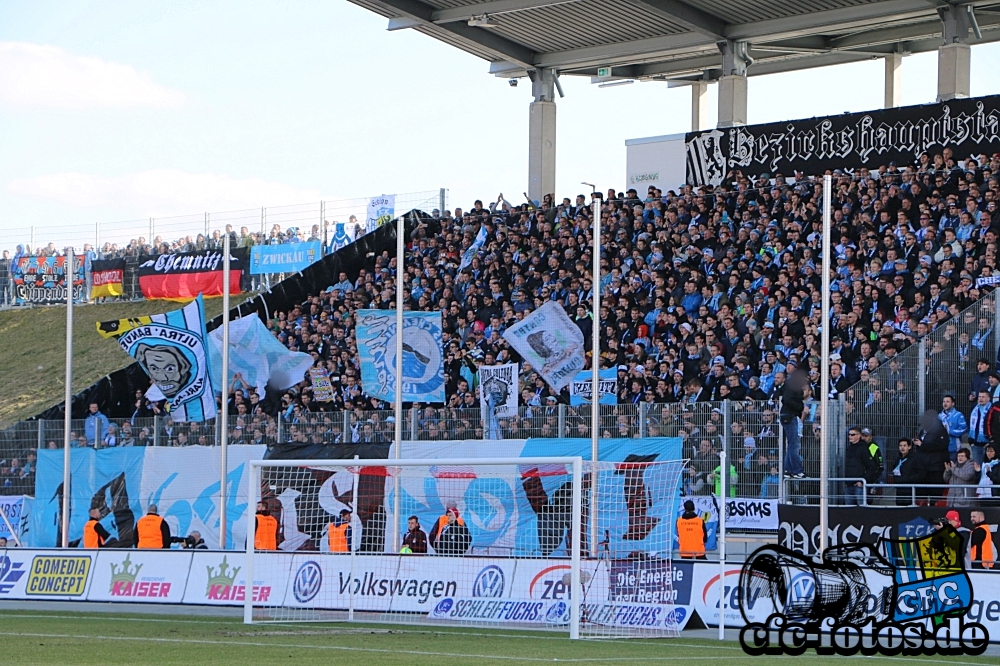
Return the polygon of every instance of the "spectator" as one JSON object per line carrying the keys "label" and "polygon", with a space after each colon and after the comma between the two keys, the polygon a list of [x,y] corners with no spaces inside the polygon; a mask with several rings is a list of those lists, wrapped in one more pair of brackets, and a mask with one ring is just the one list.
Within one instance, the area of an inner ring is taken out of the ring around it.
{"label": "spectator", "polygon": [[979,485],[977,492],[981,505],[994,505],[992,486],[1000,485],[1000,458],[998,458],[996,448],[991,443],[985,446],[984,455],[984,459],[982,463],[977,463],[977,470],[980,474]]}
{"label": "spectator", "polygon": [[942,410],[939,415],[941,421],[947,431],[949,438],[948,452],[951,460],[955,462],[957,452],[961,446],[962,442],[962,438],[968,431],[968,426],[964,415],[954,407],[954,397],[950,394],[946,394],[942,400]]}
{"label": "spectator", "polygon": [[865,492],[865,483],[873,483],[877,481],[878,467],[867,442],[863,439],[861,429],[853,426],[848,432],[848,444],[845,456],[844,475],[849,480],[845,482],[845,503],[849,505],[866,505]]}
{"label": "spectator", "polygon": [[104,436],[108,430],[109,420],[104,414],[99,411],[99,405],[95,402],[91,402],[88,407],[88,413],[85,419],[84,426],[85,442],[90,446],[97,446],[98,442],[102,442]]}
{"label": "spectator", "polygon": [[896,506],[907,506],[914,505],[917,494],[917,486],[924,482],[927,474],[926,463],[922,452],[919,447],[915,447],[909,438],[901,438],[898,445],[899,455],[898,461],[892,472],[893,482],[902,486],[896,490]]}
{"label": "spectator", "polygon": [[783,430],[786,448],[784,466],[785,477],[800,479],[805,477],[804,471],[800,454],[800,438],[802,419],[805,415],[804,394],[804,388],[808,379],[802,371],[797,370],[789,376],[783,391],[781,404],[780,419]]}
{"label": "spectator", "polygon": [[403,541],[403,550],[400,552],[416,554],[427,554],[427,536],[420,526],[418,517],[414,515],[408,518],[408,530],[404,536]]}
{"label": "spectator", "polygon": [[976,370],[976,375],[972,378],[969,393],[969,403],[975,403],[978,399],[978,395],[980,391],[990,392],[990,384],[989,380],[990,370],[990,362],[984,358],[977,359]]}
{"label": "spectator", "polygon": [[113,423],[108,423],[107,430],[103,438],[103,447],[117,447],[121,445],[117,426]]}
{"label": "spectator", "polygon": [[988,424],[991,406],[989,389],[981,389],[977,395],[977,403],[972,409],[969,416],[969,431],[968,442],[971,447],[973,460],[977,463],[982,463],[984,459],[984,448],[990,441]]}
{"label": "spectator", "polygon": [[781,479],[779,478],[777,465],[770,464],[767,476],[762,480],[759,497],[763,499],[768,498],[773,499],[779,497]]}
{"label": "spectator", "polygon": [[962,447],[956,453],[956,460],[946,462],[944,473],[944,481],[951,486],[948,490],[948,505],[956,507],[966,507],[973,506],[976,495],[974,486],[978,476],[975,463],[971,459],[971,454],[968,448]]}

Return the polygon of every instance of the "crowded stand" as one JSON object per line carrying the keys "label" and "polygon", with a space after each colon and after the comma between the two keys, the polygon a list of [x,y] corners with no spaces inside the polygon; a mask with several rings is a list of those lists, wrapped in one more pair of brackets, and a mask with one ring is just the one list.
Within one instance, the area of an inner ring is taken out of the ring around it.
{"label": "crowded stand", "polygon": [[[420,222],[408,243],[404,274],[409,311],[442,311],[447,403],[414,406],[403,436],[412,439],[483,439],[475,374],[479,366],[520,361],[518,416],[501,420],[502,437],[590,436],[589,407],[572,405],[568,391],[555,392],[502,338],[504,330],[548,301],[558,301],[591,345],[591,257],[594,201],[601,214],[601,367],[617,372],[617,405],[602,412],[602,437],[681,436],[692,461],[685,486],[691,494],[712,492],[717,463],[709,459],[726,442],[721,402],[738,405],[728,418],[736,465],[729,481],[749,497],[776,497],[780,477],[814,477],[819,463],[815,402],[820,394],[822,177],[801,174],[746,174],[734,169],[718,188],[612,190],[514,205],[501,194],[486,204],[435,212]],[[862,410],[874,415],[887,404],[907,405],[909,422],[880,432],[856,428],[870,460],[849,447],[843,473],[875,483],[900,474],[896,436],[924,446],[942,423],[950,433],[942,455],[936,439],[906,477],[931,485],[993,477],[983,473],[985,430],[961,433],[955,416],[985,424],[978,388],[986,390],[985,408],[1000,398],[992,318],[959,316],[993,289],[997,252],[1000,153],[961,158],[946,149],[913,162],[833,173],[833,206],[830,398],[851,403],[846,426],[855,426]],[[354,331],[356,310],[394,308],[397,261],[386,250],[356,276],[341,273],[338,280],[290,311],[273,312],[267,327],[288,350],[306,352],[328,371],[335,388],[329,401],[316,400],[308,380],[279,394],[260,395],[237,375],[229,389],[232,443],[387,443],[394,437],[391,405],[367,395],[362,388]],[[212,424],[174,424],[161,405],[137,392],[134,418],[72,435],[81,446],[213,444]],[[912,409],[915,388],[904,373],[902,351],[935,332],[934,353],[940,394],[950,395],[951,407],[936,404],[933,424]],[[175,251],[220,243],[218,231],[210,237],[102,248],[104,252]],[[233,237],[240,245],[308,240],[306,231],[273,229],[266,239],[243,231]],[[969,444],[965,457],[976,473],[951,473],[943,467]],[[483,227],[486,241],[469,251]],[[994,434],[1000,440],[999,409]],[[149,423],[158,416],[160,433]]]}

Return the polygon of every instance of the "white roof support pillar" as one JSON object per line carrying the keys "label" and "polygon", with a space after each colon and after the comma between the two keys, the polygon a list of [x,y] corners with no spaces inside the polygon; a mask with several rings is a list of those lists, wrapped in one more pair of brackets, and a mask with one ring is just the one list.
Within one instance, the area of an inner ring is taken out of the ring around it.
{"label": "white roof support pillar", "polygon": [[902,53],[891,53],[884,57],[884,108],[895,108],[901,106],[902,64]]}
{"label": "white roof support pillar", "polygon": [[555,192],[556,153],[556,105],[554,99],[556,83],[554,70],[546,67],[528,72],[532,82],[532,93],[534,100],[529,107],[529,175],[528,194],[529,198],[540,203],[544,195]]}

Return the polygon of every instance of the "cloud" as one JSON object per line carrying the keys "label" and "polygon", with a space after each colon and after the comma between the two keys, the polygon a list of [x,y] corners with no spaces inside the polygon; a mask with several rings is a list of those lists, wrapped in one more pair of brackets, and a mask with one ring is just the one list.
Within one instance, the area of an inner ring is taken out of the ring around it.
{"label": "cloud", "polygon": [[52,201],[74,208],[110,208],[121,214],[139,217],[191,214],[200,211],[233,211],[269,205],[276,205],[319,201],[321,197],[318,190],[298,188],[287,184],[256,178],[233,178],[224,174],[208,173],[191,173],[175,169],[157,169],[110,177],[91,174],[65,172],[11,180],[4,189],[8,195]]}
{"label": "cloud", "polygon": [[105,108],[174,108],[182,106],[187,98],[182,92],[155,83],[148,74],[140,72],[128,65],[107,62],[97,57],[73,55],[57,47],[17,42],[0,42],[0,104],[17,107],[42,107],[66,109]]}

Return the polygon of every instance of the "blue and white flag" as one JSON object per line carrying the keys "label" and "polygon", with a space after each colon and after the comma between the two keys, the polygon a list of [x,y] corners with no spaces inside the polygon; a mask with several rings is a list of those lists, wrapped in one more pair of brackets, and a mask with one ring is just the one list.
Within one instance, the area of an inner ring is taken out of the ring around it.
{"label": "blue and white flag", "polygon": [[345,222],[334,222],[334,232],[329,241],[329,252],[332,253],[354,242],[353,229],[349,231]]}
{"label": "blue and white flag", "polygon": [[[313,365],[313,359],[310,354],[290,351],[275,338],[257,315],[251,315],[229,322],[230,343],[229,366],[230,380],[239,373],[244,383],[256,391],[261,400],[265,397],[265,388],[269,383],[275,390],[284,390],[302,381],[305,375]],[[222,354],[222,338],[223,330],[221,326],[209,333],[209,352],[212,384],[220,390],[228,384],[221,378]]]}
{"label": "blue and white flag", "polygon": [[463,254],[459,271],[464,270],[467,266],[471,264],[473,259],[485,243],[487,237],[487,233],[485,225],[481,225],[478,234],[470,246]]}
{"label": "blue and white flag", "polygon": [[395,202],[395,195],[383,195],[376,197],[371,197],[367,206],[366,221],[366,233],[370,233],[395,218],[394,208]]}
{"label": "blue and white flag", "polygon": [[[570,386],[570,405],[590,404],[592,400],[592,372],[588,370],[576,375]],[[617,404],[617,369],[600,369],[598,385],[600,404]]]}
{"label": "blue and white flag", "polygon": [[250,261],[250,274],[255,275],[281,273],[294,273],[304,269],[321,258],[321,241],[312,241],[277,245],[256,245],[251,248]]}
{"label": "blue and white flag", "polygon": [[502,439],[499,419],[517,416],[518,390],[518,363],[493,366],[479,366],[478,371],[478,386],[484,430],[484,439]]}
{"label": "blue and white flag", "polygon": [[217,412],[206,343],[205,317],[202,297],[200,296],[183,308],[163,314],[98,323],[98,329],[103,337],[115,337],[122,349],[136,360],[150,378],[156,392],[169,402],[170,414],[174,421],[204,421],[215,417]]}
{"label": "blue and white flag", "polygon": [[585,366],[584,337],[579,327],[570,320],[562,306],[554,301],[548,301],[541,307],[505,331],[503,336],[545,381],[557,391],[562,390]]}
{"label": "blue and white flag", "polygon": [[[406,402],[445,402],[445,380],[442,347],[442,320],[440,312],[404,312],[402,400]],[[357,314],[356,337],[361,366],[362,389],[370,396],[389,402],[395,401],[396,381],[396,313],[392,310],[359,310]]]}

